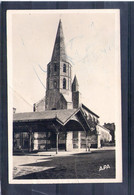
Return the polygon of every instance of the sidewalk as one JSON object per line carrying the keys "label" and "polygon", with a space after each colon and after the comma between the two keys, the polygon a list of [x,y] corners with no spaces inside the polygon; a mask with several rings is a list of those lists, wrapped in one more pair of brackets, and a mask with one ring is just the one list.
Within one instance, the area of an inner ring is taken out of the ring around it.
{"label": "sidewalk", "polygon": [[36,153],[29,153],[28,156],[45,156],[43,157],[47,156],[45,157],[54,156],[67,156],[76,154],[81,153],[91,153],[93,151],[108,150],[115,150],[115,147],[103,147],[101,148],[91,148],[90,151],[88,151],[84,150],[86,149],[82,150],[76,151],[78,150],[71,151],[67,152],[69,151],[63,151],[59,150],[57,155],[56,152],[57,151],[44,151]]}

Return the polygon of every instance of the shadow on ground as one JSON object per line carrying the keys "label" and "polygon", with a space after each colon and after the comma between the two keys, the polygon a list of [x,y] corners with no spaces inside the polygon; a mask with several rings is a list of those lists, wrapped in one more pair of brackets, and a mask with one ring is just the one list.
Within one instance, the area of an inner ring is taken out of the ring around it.
{"label": "shadow on ground", "polygon": [[[57,156],[46,158],[40,158],[39,160],[43,162],[39,162],[27,164],[20,165],[24,168],[25,166],[34,167],[42,167],[42,168],[46,167],[51,168],[46,170],[29,174],[28,174],[21,176],[15,177],[15,179],[75,179],[104,178],[115,178],[115,152],[116,151],[113,150],[109,151],[94,151],[91,153],[80,153],[68,156]],[[105,165],[109,165],[109,167],[110,168],[99,171],[101,165],[102,168]]]}

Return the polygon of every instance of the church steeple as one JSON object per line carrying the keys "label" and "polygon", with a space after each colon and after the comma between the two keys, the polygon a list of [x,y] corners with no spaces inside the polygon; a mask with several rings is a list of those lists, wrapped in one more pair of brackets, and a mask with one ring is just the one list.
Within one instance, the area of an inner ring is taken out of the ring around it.
{"label": "church steeple", "polygon": [[71,65],[67,60],[65,48],[64,37],[63,33],[62,24],[61,20],[60,19],[59,23],[55,41],[51,60],[47,66],[47,82],[46,95],[45,106],[46,110],[57,109],[67,109],[72,108],[72,90],[71,92],[72,81]]}
{"label": "church steeple", "polygon": [[61,61],[66,62],[66,54],[65,47],[64,38],[62,24],[61,20],[60,19],[57,32],[54,46],[52,57],[51,61],[59,62]]}

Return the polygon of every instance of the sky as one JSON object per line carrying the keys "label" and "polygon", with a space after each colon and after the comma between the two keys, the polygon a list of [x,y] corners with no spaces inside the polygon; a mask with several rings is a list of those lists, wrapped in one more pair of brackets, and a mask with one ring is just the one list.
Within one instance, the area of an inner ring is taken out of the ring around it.
{"label": "sky", "polygon": [[52,53],[54,44],[59,21],[61,18],[62,23],[67,55],[69,61],[72,65],[72,71],[73,75],[72,80],[75,74],[76,75],[79,83],[79,89],[82,95],[82,102],[91,110],[100,116],[101,123],[107,122],[106,123],[119,121],[118,115],[120,115],[120,95],[121,91],[120,82],[120,39],[119,18],[119,14],[118,10],[70,10],[46,11],[21,10],[17,11],[8,11],[8,18],[7,22],[8,32],[7,37],[8,59],[8,75],[10,75],[8,85],[10,96],[13,96],[13,107],[15,107],[17,112],[28,112],[33,111],[33,104],[44,97],[46,88],[46,71],[47,65],[51,60]]}

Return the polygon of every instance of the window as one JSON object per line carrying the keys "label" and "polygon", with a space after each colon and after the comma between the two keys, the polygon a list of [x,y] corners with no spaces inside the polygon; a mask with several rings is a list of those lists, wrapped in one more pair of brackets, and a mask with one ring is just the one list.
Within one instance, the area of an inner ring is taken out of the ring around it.
{"label": "window", "polygon": [[64,77],[63,82],[63,89],[66,89],[66,79]]}
{"label": "window", "polygon": [[57,64],[55,62],[54,66],[54,70],[56,73],[57,69]]}
{"label": "window", "polygon": [[57,82],[55,80],[54,82],[53,85],[54,83],[54,88],[57,88]]}
{"label": "window", "polygon": [[66,72],[66,64],[63,64],[63,72]]}

